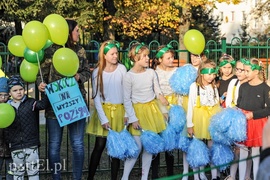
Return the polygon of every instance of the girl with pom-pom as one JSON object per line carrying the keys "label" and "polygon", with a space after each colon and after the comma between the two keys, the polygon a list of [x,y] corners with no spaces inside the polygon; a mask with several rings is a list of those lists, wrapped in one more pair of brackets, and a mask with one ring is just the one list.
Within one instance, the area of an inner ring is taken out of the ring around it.
{"label": "girl with pom-pom", "polygon": [[225,102],[226,102],[227,90],[229,84],[232,79],[236,79],[236,77],[234,74],[233,68],[235,67],[236,62],[233,57],[227,54],[223,54],[221,58],[219,60],[219,75],[220,79],[217,82],[218,89],[220,97],[220,102],[221,106],[225,108],[226,107]]}
{"label": "girl with pom-pom", "polygon": [[[246,82],[247,80],[246,75],[245,77],[244,61],[242,60],[238,60],[236,63],[235,70],[235,74],[237,78],[231,80],[228,86],[226,100],[225,98],[225,103],[226,107],[234,108],[237,104],[237,102],[239,90],[240,85]],[[247,160],[246,163],[246,171],[243,171],[243,168],[240,167],[239,170],[239,179],[250,179],[250,172],[251,170],[252,162],[251,160]],[[238,163],[233,163],[235,164],[231,164],[230,169],[230,175],[225,179],[229,179],[233,180],[236,178],[236,174],[238,167]],[[240,151],[242,151],[242,153],[246,153],[250,152],[243,149],[241,149],[237,146],[235,146],[233,147],[234,151],[234,161],[238,161],[239,159]]]}
{"label": "girl with pom-pom", "polygon": [[[160,86],[162,92],[169,104],[176,105],[178,104],[178,98],[177,94],[175,94],[170,86],[169,81],[170,78],[173,74],[177,68],[173,66],[174,56],[174,52],[173,47],[169,44],[165,46],[160,46],[157,50],[156,56],[155,57],[152,62],[152,68],[155,69],[156,73],[157,73]],[[165,157],[167,169],[167,176],[173,176],[174,157],[172,153],[173,152],[169,152],[165,151]],[[158,169],[160,158],[160,154],[158,154],[153,158],[152,163],[152,179],[157,179],[159,170]],[[165,105],[165,107],[159,100],[159,106],[163,114],[168,121],[168,112],[169,106]]]}
{"label": "girl with pom-pom", "polygon": [[[190,87],[188,104],[187,115],[187,128],[188,134],[202,140],[207,140],[208,147],[212,147],[212,143],[209,130],[208,129],[210,122],[211,117],[221,110],[220,106],[219,101],[218,91],[215,83],[215,79],[217,72],[216,66],[215,62],[209,60],[204,61],[199,67],[198,72],[198,76],[196,82],[192,83]],[[212,179],[217,179],[217,169],[211,169]],[[205,173],[200,173],[200,179],[207,179]],[[197,180],[199,179],[199,175],[194,173],[194,179]],[[200,167],[201,171],[205,167]],[[194,170],[195,171],[199,170],[196,167]]]}
{"label": "girl with pom-pom", "polygon": [[[142,147],[142,143],[140,137],[141,133],[140,129],[149,130],[153,132],[158,133],[162,132],[166,128],[165,121],[163,115],[158,106],[157,102],[156,97],[160,100],[163,105],[169,105],[168,101],[164,97],[160,88],[157,75],[153,69],[147,68],[149,63],[149,48],[142,43],[141,44],[137,43],[137,44],[132,45],[128,55],[130,60],[134,62],[134,66],[127,73],[124,79],[124,104],[125,108],[128,118],[128,123],[130,123],[129,130],[133,136],[141,152]],[[152,154],[148,153],[147,151],[143,150],[142,157],[142,180],[147,180],[151,164],[152,158]],[[131,171],[138,157],[134,158],[128,159],[124,162],[124,170],[122,180],[128,180]]]}
{"label": "girl with pom-pom", "polygon": [[[171,87],[174,92],[180,95],[179,98],[179,103],[187,113],[188,105],[188,96],[190,85],[196,80],[197,76],[197,72],[200,65],[203,62],[207,59],[204,53],[202,53],[199,55],[194,54],[190,53],[190,63],[178,68],[172,76],[169,81]],[[186,159],[186,154],[187,153],[183,152],[183,174],[187,174],[189,170],[189,165]],[[187,136],[187,130],[185,127],[182,132],[182,136]],[[181,179],[186,180],[187,176],[185,176]]]}
{"label": "girl with pom-pom", "polygon": [[[124,118],[125,112],[123,102],[124,104],[123,91],[123,80],[126,73],[126,69],[124,65],[118,63],[118,42],[112,41],[106,41],[102,43],[99,52],[99,61],[96,67],[93,72],[92,77],[92,81],[93,97],[94,101],[95,109],[91,117],[90,123],[88,124],[86,132],[92,134],[96,136],[94,149],[93,149],[89,163],[88,180],[93,180],[103,151],[106,146],[108,132],[108,128],[118,132],[122,131],[124,127]],[[117,178],[120,165],[120,160],[116,158],[112,158],[111,163],[111,179],[116,180]]]}
{"label": "girl with pom-pom", "polygon": [[[262,131],[264,126],[267,121],[267,118],[270,114],[270,88],[265,82],[265,77],[263,68],[262,63],[257,59],[253,58],[249,60],[243,59],[242,60],[244,63],[245,74],[247,78],[247,82],[242,84],[239,89],[239,96],[237,102],[237,107],[241,109],[245,114],[247,121],[247,140],[243,143],[251,152],[252,159],[253,163],[253,176],[255,180],[257,174],[259,163],[259,157],[255,157],[260,154],[260,148],[262,145]],[[247,153],[243,154],[240,150],[240,160],[247,158]],[[245,169],[245,161],[240,162],[240,167]]]}

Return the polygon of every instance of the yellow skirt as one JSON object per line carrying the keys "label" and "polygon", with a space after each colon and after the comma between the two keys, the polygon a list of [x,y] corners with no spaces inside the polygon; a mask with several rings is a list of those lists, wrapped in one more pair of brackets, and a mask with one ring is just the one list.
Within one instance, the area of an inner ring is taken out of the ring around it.
{"label": "yellow skirt", "polygon": [[199,107],[195,106],[193,110],[193,122],[194,126],[193,128],[195,137],[199,139],[205,139],[210,140],[211,138],[210,134],[208,129],[210,124],[210,120],[212,116],[221,111],[222,108],[221,108],[219,104],[218,104],[214,106],[203,106]]}
{"label": "yellow skirt", "polygon": [[[119,132],[124,129],[124,117],[125,113],[124,106],[121,104],[116,104],[104,103],[102,106],[106,116],[108,119],[112,130]],[[88,125],[87,126],[86,132],[90,134],[93,134],[97,136],[107,136],[108,134],[108,130],[104,129],[101,124],[98,115],[97,110],[95,109],[90,119],[90,121]]]}
{"label": "yellow skirt", "polygon": [[[138,121],[140,125],[143,130],[150,130],[154,132],[158,133],[162,132],[166,128],[164,116],[163,115],[159,109],[156,99],[152,101],[147,103],[139,103],[133,104],[133,107],[136,115],[139,120]],[[141,134],[140,130],[135,130],[130,124],[129,128],[129,132],[133,135],[138,136],[142,135]]]}
{"label": "yellow skirt", "polygon": [[[170,95],[164,96],[171,105],[178,105],[178,96],[176,94],[172,94]],[[170,107],[171,106],[167,106],[168,110]]]}

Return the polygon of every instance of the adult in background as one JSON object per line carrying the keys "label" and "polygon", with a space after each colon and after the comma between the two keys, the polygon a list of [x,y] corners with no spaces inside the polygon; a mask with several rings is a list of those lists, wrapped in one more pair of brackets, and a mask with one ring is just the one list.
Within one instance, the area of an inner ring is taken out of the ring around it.
{"label": "adult in background", "polygon": [[[60,157],[62,137],[64,127],[60,127],[54,112],[51,106],[45,110],[46,123],[48,128],[49,144],[48,154],[49,162],[50,169],[52,174],[53,180],[57,180],[61,179],[61,167],[64,168]],[[74,77],[78,83],[81,92],[86,102],[86,91],[84,87],[84,83],[88,81],[90,77],[90,69],[88,65],[88,61],[86,58],[86,52],[84,48],[78,44],[79,38],[79,28],[77,22],[73,20],[66,20],[68,24],[69,28],[69,34],[67,42],[65,47],[72,49],[77,55],[79,59],[79,68],[77,72]],[[84,136],[86,120],[85,118],[68,125],[67,126],[72,147],[72,164],[73,180],[78,180],[82,179],[82,174],[84,159]],[[47,84],[65,77],[58,73],[54,67],[52,63],[52,59],[53,55],[61,46],[53,44],[51,47],[45,50],[45,61],[41,65],[41,69],[43,77],[43,83],[41,78],[41,74],[38,74],[36,83],[37,83],[39,91],[43,92]]]}

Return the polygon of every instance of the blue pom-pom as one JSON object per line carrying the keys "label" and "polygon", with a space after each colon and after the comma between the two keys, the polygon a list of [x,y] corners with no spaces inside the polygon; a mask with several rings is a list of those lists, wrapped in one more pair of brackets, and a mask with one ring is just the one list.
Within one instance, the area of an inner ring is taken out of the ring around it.
{"label": "blue pom-pom", "polygon": [[229,165],[229,163],[233,161],[234,157],[234,155],[230,146],[225,145],[217,143],[213,143],[213,144],[210,151],[211,153],[211,159],[212,163],[216,166],[220,166],[219,169],[221,170],[225,170]]}
{"label": "blue pom-pom", "polygon": [[163,140],[157,133],[147,130],[142,130],[142,133],[140,137],[142,144],[144,148],[148,153],[153,154],[157,154],[164,151],[165,145]]}
{"label": "blue pom-pom", "polygon": [[182,107],[178,105],[172,105],[170,109],[169,110],[169,125],[171,125],[175,131],[176,133],[180,133],[183,129],[185,125],[187,120],[186,119],[186,114],[183,108],[184,107]]}
{"label": "blue pom-pom", "polygon": [[236,142],[240,142],[245,140],[246,138],[246,118],[244,114],[240,110],[233,108],[227,108],[225,109],[224,109],[220,112],[213,116],[212,116],[210,125],[209,126],[210,135],[211,135],[213,141],[221,143],[228,145],[233,143]]}
{"label": "blue pom-pom", "polygon": [[176,145],[176,141],[175,141],[177,133],[176,135],[176,133],[171,125],[168,125],[166,128],[160,135],[164,142],[165,147],[164,150],[167,151],[171,151],[175,149]]}
{"label": "blue pom-pom", "polygon": [[183,150],[182,151],[187,153],[189,147],[191,142],[192,138],[186,137],[188,136],[179,135],[178,143],[177,145],[177,149]]}
{"label": "blue pom-pom", "polygon": [[211,137],[214,142],[223,144],[228,145],[234,144],[233,143],[233,141],[229,138],[226,136],[226,134],[219,132],[217,127],[213,126],[209,126],[209,130]]}
{"label": "blue pom-pom", "polygon": [[221,111],[211,117],[211,119],[209,127],[213,126],[213,128],[217,128],[218,126],[218,131],[222,133],[227,132],[227,131],[229,127],[231,122],[228,118],[227,109],[222,109]]}
{"label": "blue pom-pom", "polygon": [[197,76],[197,69],[196,69],[190,64],[188,64],[178,68],[174,73],[169,80],[170,86],[173,90],[175,92],[181,95],[188,95],[190,86],[196,80]]}
{"label": "blue pom-pom", "polygon": [[210,153],[208,148],[204,142],[194,137],[193,138],[188,148],[187,155],[187,160],[189,164],[192,168],[197,168],[201,166],[204,166],[210,162]]}
{"label": "blue pom-pom", "polygon": [[121,138],[123,141],[123,142],[126,146],[127,147],[125,151],[125,158],[134,158],[138,157],[139,153],[139,149],[137,144],[135,140],[131,134],[127,131],[126,126],[120,133]]}
{"label": "blue pom-pom", "polygon": [[227,114],[230,119],[231,123],[230,123],[231,125],[225,135],[233,141],[238,142],[245,141],[247,137],[246,138],[247,132],[246,134],[247,128],[246,130],[247,125],[247,121],[245,116],[243,112],[240,110],[239,109],[227,108],[228,109],[228,113]]}
{"label": "blue pom-pom", "polygon": [[107,138],[106,146],[107,146],[108,155],[114,158],[123,159],[125,158],[125,153],[127,148],[125,144],[122,140],[119,133],[115,131],[111,130],[110,129]]}

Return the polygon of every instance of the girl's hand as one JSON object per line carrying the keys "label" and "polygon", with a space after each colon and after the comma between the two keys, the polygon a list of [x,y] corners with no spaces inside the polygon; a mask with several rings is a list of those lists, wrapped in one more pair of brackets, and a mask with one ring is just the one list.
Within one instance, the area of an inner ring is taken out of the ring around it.
{"label": "girl's hand", "polygon": [[163,113],[163,115],[167,123],[169,120],[168,113]]}
{"label": "girl's hand", "polygon": [[103,128],[108,130],[110,128],[110,124],[108,123],[106,123],[102,125]]}
{"label": "girl's hand", "polygon": [[134,129],[139,130],[141,127],[138,121],[134,122],[133,121],[132,125]]}
{"label": "girl's hand", "polygon": [[187,127],[187,132],[190,137],[193,137],[194,133],[193,127],[189,127],[188,129]]}
{"label": "girl's hand", "polygon": [[159,95],[159,100],[161,101],[162,105],[167,106],[169,105],[169,103],[166,98],[162,95]]}
{"label": "girl's hand", "polygon": [[253,112],[249,112],[245,113],[245,115],[247,120],[253,119]]}
{"label": "girl's hand", "polygon": [[80,77],[80,76],[77,72],[74,77],[76,80],[77,81],[79,81]]}
{"label": "girl's hand", "polygon": [[128,125],[128,117],[124,117],[124,124],[127,125]]}

